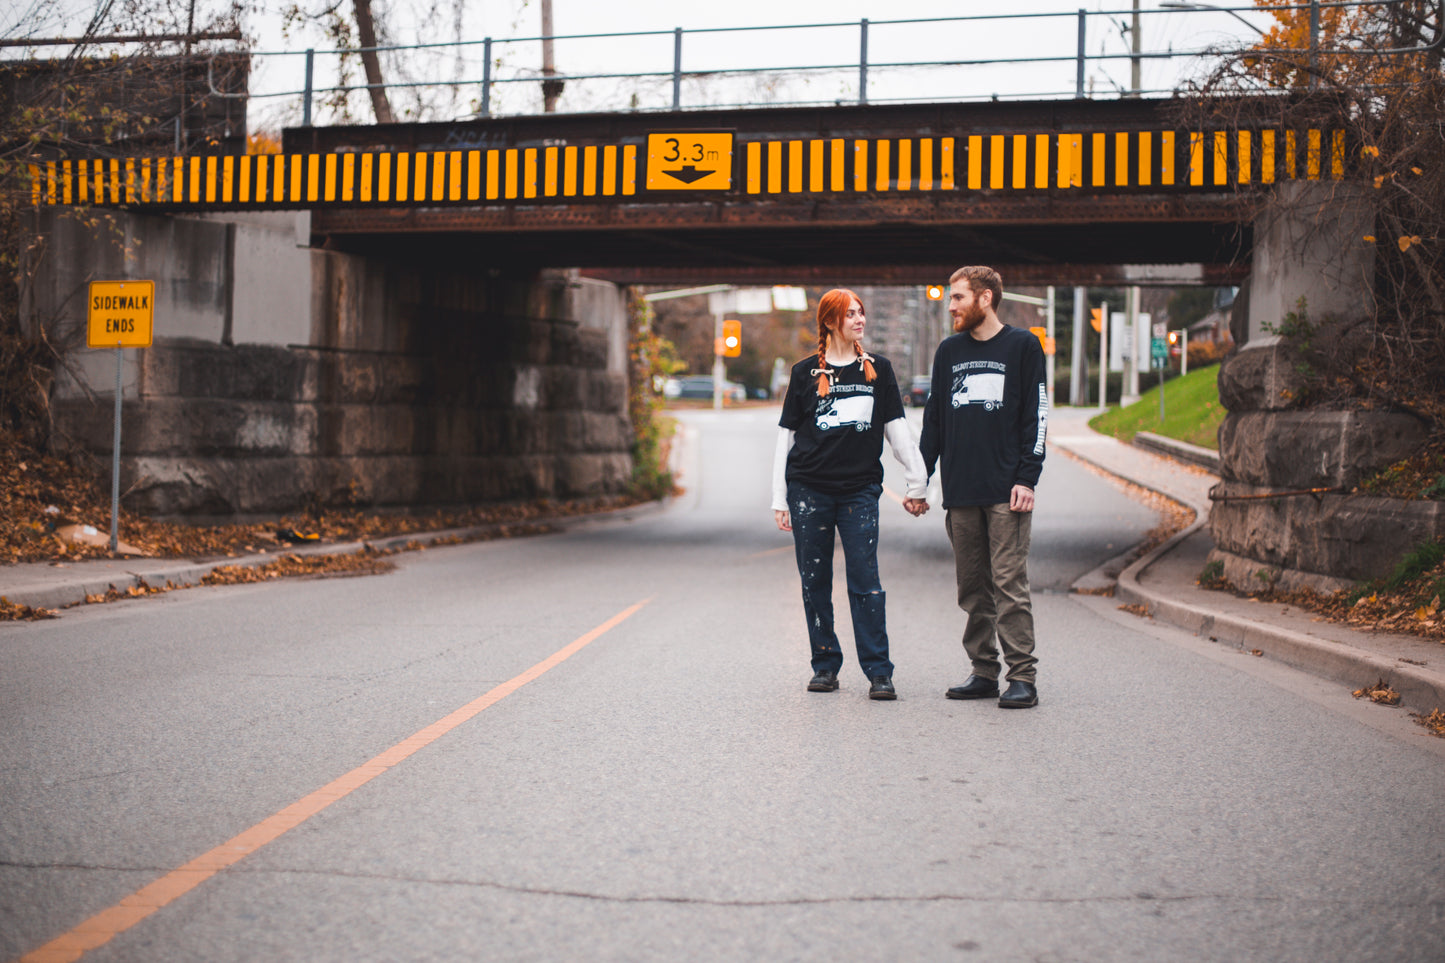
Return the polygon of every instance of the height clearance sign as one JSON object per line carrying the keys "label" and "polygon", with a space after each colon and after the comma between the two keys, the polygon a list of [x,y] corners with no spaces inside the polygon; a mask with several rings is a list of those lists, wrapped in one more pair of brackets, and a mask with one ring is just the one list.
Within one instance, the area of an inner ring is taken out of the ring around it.
{"label": "height clearance sign", "polygon": [[731,190],[733,132],[712,131],[648,133],[647,145],[646,186],[647,190]]}
{"label": "height clearance sign", "polygon": [[153,280],[134,281],[95,281],[90,283],[87,316],[87,346],[91,348],[121,348],[148,347],[152,344],[155,284]]}

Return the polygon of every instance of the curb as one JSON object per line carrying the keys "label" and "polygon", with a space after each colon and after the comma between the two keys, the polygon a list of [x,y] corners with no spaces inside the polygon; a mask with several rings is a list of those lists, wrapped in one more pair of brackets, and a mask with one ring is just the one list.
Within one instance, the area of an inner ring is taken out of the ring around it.
{"label": "curb", "polygon": [[1144,605],[1148,615],[1189,631],[1200,637],[1246,651],[1260,651],[1262,656],[1351,689],[1383,678],[1401,697],[1400,705],[1425,712],[1445,706],[1445,680],[1392,660],[1339,643],[1321,639],[1254,620],[1239,617],[1180,602],[1144,588],[1138,580],[1145,570],[1208,523],[1208,507],[1193,504],[1189,499],[1128,476],[1070,448],[1070,453],[1111,475],[1185,505],[1196,511],[1196,521],[1126,567],[1117,578],[1115,597],[1127,604]]}
{"label": "curb", "polygon": [[293,546],[274,552],[235,557],[220,557],[201,562],[181,562],[173,566],[142,572],[127,572],[120,575],[83,575],[42,588],[0,592],[10,602],[37,608],[60,609],[84,603],[88,595],[103,594],[113,588],[122,592],[145,584],[155,587],[170,583],[178,588],[195,586],[214,569],[221,567],[257,568],[270,563],[287,554],[306,556],[351,554],[369,548],[383,550],[400,549],[414,542],[423,548],[451,545],[456,541],[480,540],[506,529],[526,525],[545,525],[559,531],[612,519],[630,520],[662,511],[673,499],[668,498],[658,501],[585,514],[544,517],[515,522],[501,522],[463,528],[393,535],[376,539],[308,546]]}
{"label": "curb", "polygon": [[1133,435],[1132,444],[1145,450],[1204,468],[1216,475],[1220,474],[1221,462],[1219,454],[1213,450],[1149,432],[1141,431]]}

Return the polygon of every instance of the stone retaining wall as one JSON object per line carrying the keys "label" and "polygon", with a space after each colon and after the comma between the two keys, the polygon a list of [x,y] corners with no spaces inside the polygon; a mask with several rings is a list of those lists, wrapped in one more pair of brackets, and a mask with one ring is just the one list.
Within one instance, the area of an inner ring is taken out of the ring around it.
{"label": "stone retaining wall", "polygon": [[[1221,484],[1217,487],[1209,525],[1216,549],[1210,560],[1222,564],[1224,577],[1243,590],[1311,588],[1326,593],[1356,582],[1389,576],[1401,557],[1419,543],[1445,535],[1445,513],[1438,502],[1401,500],[1349,493],[1367,475],[1414,452],[1425,438],[1425,427],[1412,416],[1388,412],[1305,409],[1298,407],[1302,381],[1298,356],[1283,341],[1238,352],[1222,364],[1219,379],[1220,399],[1231,411],[1220,428]],[[1309,489],[1335,489],[1304,495]]]}
{"label": "stone retaining wall", "polygon": [[123,352],[122,486],[126,508],[151,514],[227,516],[288,512],[314,502],[397,507],[617,493],[631,481],[631,435],[628,413],[626,312],[619,288],[559,270],[512,277],[483,266],[466,270],[427,264],[316,249],[304,215],[237,215],[231,220],[112,214],[98,227],[52,216],[45,235],[55,252],[41,264],[23,316],[45,327],[51,342],[71,349],[51,402],[58,436],[107,459],[112,455],[115,352],[84,349],[84,289],[91,278],[151,278],[157,282],[154,346]]}
{"label": "stone retaining wall", "polygon": [[[563,497],[621,491],[631,474],[626,378],[606,370],[605,332],[580,328],[576,323],[491,320],[486,325],[512,327],[512,341],[533,346],[524,356],[546,354],[546,364],[517,364],[509,358],[429,357],[262,346],[227,347],[184,339],[158,342],[141,359],[139,398],[123,403],[122,480],[128,508],[146,513],[223,515],[285,512],[307,502],[379,505],[432,505],[539,496]],[[57,428],[92,452],[109,452],[111,441],[110,403],[69,399],[56,403]]]}

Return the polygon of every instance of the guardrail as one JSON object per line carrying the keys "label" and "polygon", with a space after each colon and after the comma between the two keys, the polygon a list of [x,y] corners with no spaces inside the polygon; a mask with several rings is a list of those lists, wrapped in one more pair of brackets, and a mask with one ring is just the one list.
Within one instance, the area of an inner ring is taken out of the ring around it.
{"label": "guardrail", "polygon": [[[475,71],[466,78],[407,80],[374,85],[316,81],[321,76],[342,77],[361,52],[357,48],[254,52],[252,102],[292,102],[303,127],[317,120],[319,99],[336,119],[353,113],[348,101],[375,86],[394,92],[413,92],[412,119],[537,113],[544,84],[555,94],[568,90],[560,112],[665,110],[1093,97],[1101,85],[1107,98],[1165,95],[1175,92],[1190,70],[1206,67],[1212,59],[1253,46],[1276,22],[1270,14],[1289,11],[1309,15],[1308,46],[1292,51],[1307,65],[1317,65],[1321,53],[1361,53],[1321,48],[1321,16],[1331,10],[1388,5],[1402,0],[1313,0],[1256,7],[1164,0],[1158,7],[1066,12],[1015,12],[926,19],[869,20],[738,27],[532,36],[365,48],[398,63],[404,55],[448,54],[456,68]],[[267,66],[301,61],[302,82],[285,90],[264,90],[265,79],[287,73]],[[542,45],[551,44],[571,70],[548,72],[522,64],[543,62]],[[1017,41],[1028,47],[1024,54],[959,57],[954,51],[995,51]],[[788,50],[796,59],[780,64],[765,60],[770,46]],[[427,104],[422,91],[443,91],[446,104]],[[608,68],[621,60],[645,67],[626,72]],[[1112,67],[1128,65],[1129,81],[1115,80]],[[855,49],[856,59],[843,60],[835,53]],[[1145,46],[1140,37],[1163,38]]]}

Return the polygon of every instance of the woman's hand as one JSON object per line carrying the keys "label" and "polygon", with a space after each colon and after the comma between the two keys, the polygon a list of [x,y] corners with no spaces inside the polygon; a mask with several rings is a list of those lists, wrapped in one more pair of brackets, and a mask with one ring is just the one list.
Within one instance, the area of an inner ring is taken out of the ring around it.
{"label": "woman's hand", "polygon": [[904,498],[901,505],[914,517],[920,517],[929,510],[929,505],[926,499]]}
{"label": "woman's hand", "polygon": [[775,510],[774,514],[776,524],[779,530],[786,532],[792,532],[792,526],[789,511]]}

